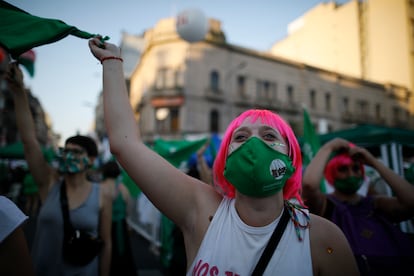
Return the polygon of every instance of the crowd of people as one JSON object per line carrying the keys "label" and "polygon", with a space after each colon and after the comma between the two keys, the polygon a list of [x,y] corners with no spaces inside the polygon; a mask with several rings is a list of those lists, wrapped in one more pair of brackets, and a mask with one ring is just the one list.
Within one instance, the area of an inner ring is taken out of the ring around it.
{"label": "crowd of people", "polygon": [[[173,222],[180,252],[180,275],[391,275],[410,271],[414,258],[413,238],[399,229],[398,222],[414,218],[414,185],[387,167],[367,150],[338,137],[324,144],[306,168],[302,168],[302,152],[294,131],[281,116],[269,110],[249,109],[234,118],[225,131],[213,165],[209,166],[202,157],[208,143],[197,151],[197,174],[186,173],[174,166],[148,147],[141,138],[128,98],[119,47],[97,37],[89,40],[89,48],[93,56],[103,65],[104,119],[113,159],[101,167],[102,180],[88,179],[88,172],[98,154],[96,142],[88,136],[76,135],[67,139],[63,149],[57,154],[58,166],[53,166],[44,156],[38,141],[24,86],[23,76],[17,64],[10,64],[5,77],[9,88],[13,93],[16,121],[31,179],[37,188],[36,231],[29,245],[22,228],[32,214],[26,214],[6,198],[0,197],[0,219],[7,227],[0,227],[0,274],[18,275],[136,275],[137,271],[133,260],[126,219],[130,196],[120,177],[122,168],[159,211]],[[392,195],[373,193],[362,195],[358,191],[366,178],[365,171],[366,166],[373,168],[390,187]],[[80,235],[83,241],[99,248],[85,261],[87,250],[72,251]],[[319,185],[325,178],[332,190],[331,194],[322,192]],[[75,261],[67,256],[77,251],[84,259]],[[25,265],[12,266],[23,261]],[[69,212],[63,211],[66,203]]]}

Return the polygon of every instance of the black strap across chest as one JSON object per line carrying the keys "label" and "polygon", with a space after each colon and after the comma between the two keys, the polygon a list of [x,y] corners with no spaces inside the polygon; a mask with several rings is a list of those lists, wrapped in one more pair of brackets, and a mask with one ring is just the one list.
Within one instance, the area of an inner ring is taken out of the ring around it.
{"label": "black strap across chest", "polygon": [[252,274],[252,276],[259,276],[263,275],[268,263],[273,255],[274,252],[281,238],[290,218],[288,208],[285,204],[285,207],[282,216],[271,237],[257,264]]}

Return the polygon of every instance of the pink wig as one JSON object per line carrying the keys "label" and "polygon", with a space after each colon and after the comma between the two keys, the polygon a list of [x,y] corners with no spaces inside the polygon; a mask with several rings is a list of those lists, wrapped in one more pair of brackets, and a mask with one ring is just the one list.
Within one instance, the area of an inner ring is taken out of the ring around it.
{"label": "pink wig", "polygon": [[235,188],[224,176],[224,172],[229,146],[233,132],[249,117],[252,123],[253,123],[259,120],[263,123],[276,129],[287,142],[288,154],[292,161],[295,171],[291,177],[287,181],[283,189],[283,197],[287,200],[295,197],[302,205],[304,204],[300,195],[302,174],[302,158],[299,144],[293,131],[289,125],[278,115],[268,110],[252,109],[244,112],[233,120],[228,127],[223,137],[220,148],[218,152],[213,166],[214,184],[223,195],[232,198],[235,196]]}
{"label": "pink wig", "polygon": [[[338,168],[339,167],[344,165],[349,166],[354,162],[352,158],[347,152],[343,152],[343,153],[338,154],[333,157],[330,159],[325,167],[324,172],[325,179],[327,180],[330,185],[334,185],[333,184],[337,176],[337,172]],[[362,173],[363,178],[365,175],[364,167],[362,163],[360,163],[360,169]],[[351,147],[355,145],[351,144],[350,144]]]}

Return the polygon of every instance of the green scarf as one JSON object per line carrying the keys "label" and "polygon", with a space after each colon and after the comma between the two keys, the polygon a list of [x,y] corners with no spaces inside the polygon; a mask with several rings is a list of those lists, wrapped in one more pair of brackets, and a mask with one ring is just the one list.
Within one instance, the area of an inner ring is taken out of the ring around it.
{"label": "green scarf", "polygon": [[[4,1],[0,1],[0,45],[6,49],[11,54],[13,58],[17,59],[21,54],[33,48],[38,46],[55,42],[69,35],[73,35],[80,38],[89,39],[98,35],[82,31],[73,26],[68,25],[60,20],[43,18],[32,15]],[[105,40],[109,39],[109,36],[102,39]]]}

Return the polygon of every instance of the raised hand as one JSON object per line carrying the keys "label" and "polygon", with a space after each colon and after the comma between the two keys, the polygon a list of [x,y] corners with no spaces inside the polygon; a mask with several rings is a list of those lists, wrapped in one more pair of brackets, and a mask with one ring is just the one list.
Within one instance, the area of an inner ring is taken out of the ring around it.
{"label": "raised hand", "polygon": [[120,49],[115,45],[107,42],[102,42],[99,36],[94,38],[90,39],[88,43],[91,51],[94,56],[100,61],[107,57],[120,57],[121,55]]}

